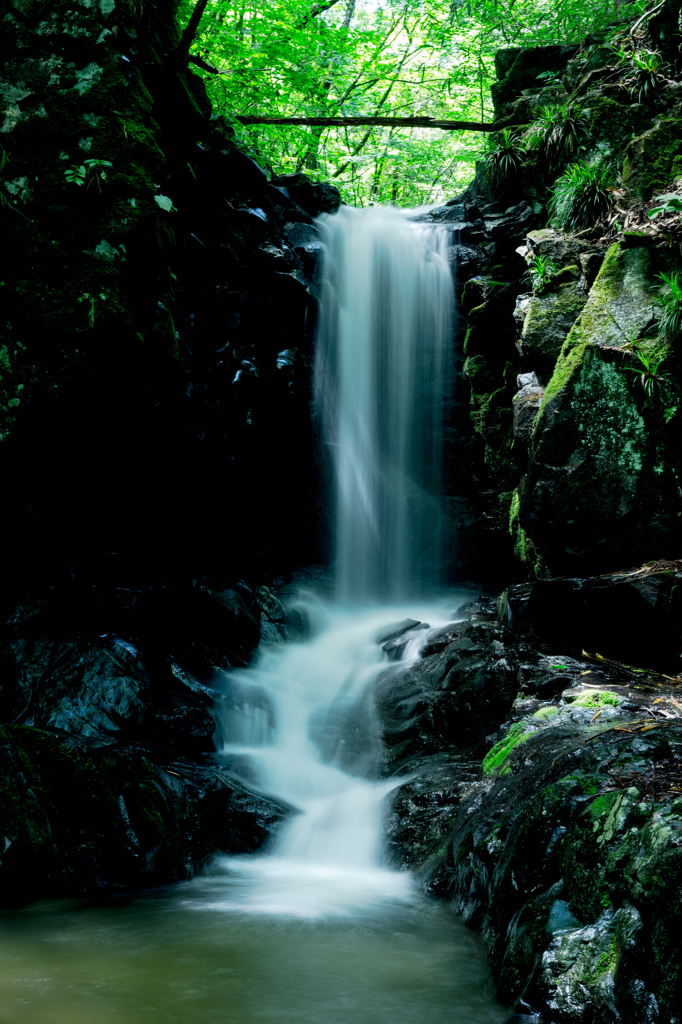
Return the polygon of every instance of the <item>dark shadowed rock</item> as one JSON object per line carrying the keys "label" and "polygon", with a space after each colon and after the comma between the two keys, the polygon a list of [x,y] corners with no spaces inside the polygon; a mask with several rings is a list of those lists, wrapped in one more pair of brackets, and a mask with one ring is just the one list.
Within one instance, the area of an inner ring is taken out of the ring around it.
{"label": "dark shadowed rock", "polygon": [[0,818],[6,846],[0,866],[0,901],[5,903],[51,892],[96,893],[104,890],[138,888],[191,877],[211,855],[220,851],[243,853],[258,849],[276,829],[289,810],[252,792],[211,759],[201,764],[180,759],[161,766],[150,761],[143,752],[101,739],[75,737],[27,726],[9,726],[0,730]]}
{"label": "dark shadowed rock", "polygon": [[532,634],[544,640],[567,643],[574,649],[605,655],[643,667],[650,667],[677,674],[682,666],[682,622],[679,596],[682,573],[677,563],[661,563],[644,569],[585,578],[558,578],[511,586],[500,601],[500,618],[507,626],[519,634]]}

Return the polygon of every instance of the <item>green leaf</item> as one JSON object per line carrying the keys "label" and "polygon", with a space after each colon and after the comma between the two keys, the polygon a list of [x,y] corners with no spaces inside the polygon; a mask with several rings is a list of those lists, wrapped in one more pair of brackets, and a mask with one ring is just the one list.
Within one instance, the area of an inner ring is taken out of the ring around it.
{"label": "green leaf", "polygon": [[167,212],[171,212],[173,209],[173,204],[172,200],[168,197],[162,194],[154,195],[154,200],[161,209]]}

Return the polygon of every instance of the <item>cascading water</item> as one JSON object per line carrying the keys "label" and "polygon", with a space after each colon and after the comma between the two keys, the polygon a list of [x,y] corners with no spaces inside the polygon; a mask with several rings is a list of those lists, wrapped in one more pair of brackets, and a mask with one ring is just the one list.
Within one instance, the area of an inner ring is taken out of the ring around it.
{"label": "cascading water", "polygon": [[454,292],[448,257],[449,232],[445,227],[411,222],[404,212],[388,208],[356,209],[344,206],[336,215],[319,218],[324,251],[315,380],[316,403],[325,443],[331,450],[335,481],[336,580],[340,600],[403,600],[431,590],[441,581],[441,506],[444,404],[450,387]]}
{"label": "cascading water", "polygon": [[[227,868],[251,875],[252,887],[241,886],[240,901],[255,908],[310,915],[347,912],[376,899],[409,894],[408,876],[381,868],[381,802],[396,782],[377,781],[382,744],[372,718],[371,693],[374,680],[388,667],[375,637],[388,620],[416,615],[418,595],[432,590],[439,580],[443,417],[450,370],[454,304],[446,228],[412,222],[396,209],[342,210],[319,219],[323,256],[319,331],[315,371],[317,406],[334,465],[337,545],[335,605],[309,604],[307,613],[317,617],[316,637],[306,644],[266,649],[255,668],[229,677],[229,709],[222,717],[223,756],[247,764],[259,789],[294,806],[300,813],[288,824],[270,857],[225,861]],[[418,611],[433,627],[451,620],[445,610],[431,608]],[[406,657],[417,657],[420,642],[416,639]],[[410,597],[410,606],[395,607]]]}

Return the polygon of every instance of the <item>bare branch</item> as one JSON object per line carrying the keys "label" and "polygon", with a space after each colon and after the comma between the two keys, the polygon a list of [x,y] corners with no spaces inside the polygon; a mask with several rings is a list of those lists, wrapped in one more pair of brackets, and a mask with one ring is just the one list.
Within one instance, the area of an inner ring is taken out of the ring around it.
{"label": "bare branch", "polygon": [[435,128],[448,131],[464,130],[468,131],[493,132],[497,130],[495,123],[468,121],[440,120],[426,116],[404,117],[377,116],[337,117],[270,117],[255,115],[238,115],[235,119],[246,125],[254,124],[273,125],[340,127],[377,126]]}

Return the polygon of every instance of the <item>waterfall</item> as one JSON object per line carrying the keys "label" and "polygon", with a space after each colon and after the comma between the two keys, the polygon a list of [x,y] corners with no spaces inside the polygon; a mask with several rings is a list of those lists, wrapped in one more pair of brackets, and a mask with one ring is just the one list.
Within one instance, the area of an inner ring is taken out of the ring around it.
{"label": "waterfall", "polygon": [[445,227],[411,222],[402,211],[380,207],[361,210],[343,206],[337,214],[319,218],[323,252],[320,292],[320,320],[315,369],[315,396],[324,440],[333,460],[337,587],[340,600],[400,600],[431,591],[441,578],[441,504],[444,412],[451,382],[451,356],[455,291],[447,256],[449,233]]}
{"label": "waterfall", "polygon": [[[227,700],[219,714],[218,743],[223,759],[255,787],[297,809],[268,856],[224,859],[224,867],[239,884],[228,902],[241,910],[307,916],[348,913],[410,894],[408,875],[383,867],[381,844],[381,804],[397,780],[380,780],[382,741],[373,711],[372,688],[388,664],[377,640],[388,623],[416,616],[435,628],[453,620],[451,610],[423,602],[439,580],[441,552],[441,489],[444,410],[450,382],[454,301],[446,228],[412,222],[397,209],[342,210],[318,220],[324,251],[315,375],[316,407],[335,473],[337,602],[331,606],[309,595],[306,611],[314,623],[313,638],[305,643],[263,647],[255,667],[226,676]],[[407,658],[415,661],[429,631],[407,647]]]}

